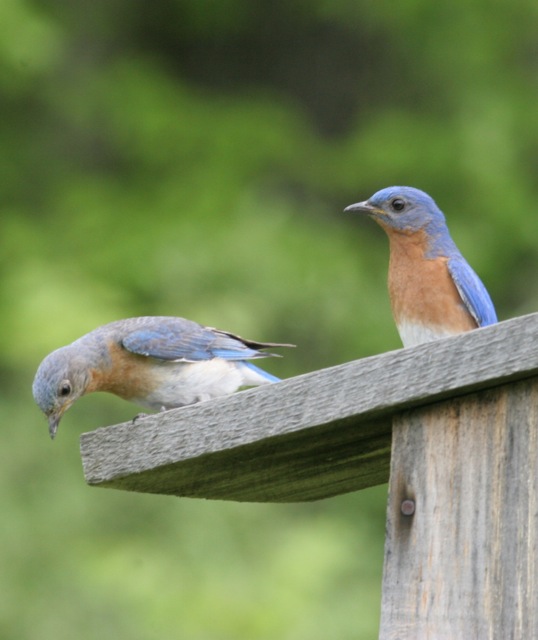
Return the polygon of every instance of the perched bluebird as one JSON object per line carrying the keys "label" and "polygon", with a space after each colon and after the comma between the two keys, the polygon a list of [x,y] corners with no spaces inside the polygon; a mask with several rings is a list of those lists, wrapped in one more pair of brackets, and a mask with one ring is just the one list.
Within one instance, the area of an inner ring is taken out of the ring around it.
{"label": "perched bluebird", "polygon": [[390,256],[388,282],[390,300],[394,317],[400,336],[405,347],[412,346],[460,333],[497,322],[495,310],[489,294],[479,278],[463,257],[450,236],[443,213],[429,195],[417,189],[409,187],[389,187],[375,193],[369,200],[348,206],[344,211],[368,214],[386,231],[390,244]]}
{"label": "perched bluebird", "polygon": [[39,366],[33,384],[33,393],[36,403],[48,418],[50,437],[54,438],[61,418],[67,409],[82,395],[98,391],[106,391],[154,410],[170,409],[222,396],[233,392],[242,386],[256,386],[279,381],[279,379],[255,366],[249,360],[274,355],[259,350],[272,347],[286,347],[294,345],[258,342],[243,339],[231,333],[206,327],[180,317],[136,317],[109,323],[85,335],[69,345],[59,348],[47,356]]}

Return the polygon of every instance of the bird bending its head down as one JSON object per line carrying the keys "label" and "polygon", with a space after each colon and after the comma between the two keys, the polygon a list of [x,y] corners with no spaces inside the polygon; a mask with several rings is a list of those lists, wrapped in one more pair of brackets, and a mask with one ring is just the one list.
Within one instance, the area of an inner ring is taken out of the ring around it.
{"label": "bird bending its head down", "polygon": [[50,436],[54,438],[62,415],[83,395],[98,391],[106,391],[154,410],[168,409],[218,397],[231,393],[243,386],[255,386],[279,381],[276,377],[254,365],[251,360],[274,355],[262,349],[294,345],[258,342],[241,338],[231,333],[203,326],[186,319],[174,317],[139,317],[112,322],[89,333],[69,345],[60,348],[48,355],[39,366],[33,384],[33,394],[36,402],[48,419]]}

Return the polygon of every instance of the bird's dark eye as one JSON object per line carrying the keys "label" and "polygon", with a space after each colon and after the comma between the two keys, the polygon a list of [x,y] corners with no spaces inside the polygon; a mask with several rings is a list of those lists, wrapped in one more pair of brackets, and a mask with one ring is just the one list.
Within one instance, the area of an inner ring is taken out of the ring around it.
{"label": "bird's dark eye", "polygon": [[402,212],[405,207],[406,203],[405,202],[402,198],[397,197],[392,200],[390,204],[392,209],[397,212]]}
{"label": "bird's dark eye", "polygon": [[65,380],[60,384],[59,390],[59,394],[62,396],[66,396],[70,394],[72,389],[71,384],[69,381]]}

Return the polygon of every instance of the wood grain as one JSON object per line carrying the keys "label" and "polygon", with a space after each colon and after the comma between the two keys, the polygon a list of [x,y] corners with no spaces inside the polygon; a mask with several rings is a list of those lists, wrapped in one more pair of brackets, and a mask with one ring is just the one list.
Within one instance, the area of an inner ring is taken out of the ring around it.
{"label": "wood grain", "polygon": [[[385,640],[538,639],[538,615],[536,592],[538,573],[537,536],[538,528],[538,382],[536,378],[403,413],[395,418],[393,434],[380,638]],[[415,515],[402,515],[402,500],[414,500]]]}
{"label": "wood grain", "polygon": [[129,490],[185,496],[254,501],[293,501],[319,499],[388,481],[392,416],[403,410],[532,376],[538,372],[538,313],[414,348],[395,351],[292,378],[277,384],[243,392],[224,398],[147,417],[134,423],[126,423],[82,434],[81,451],[86,481],[91,484]]}

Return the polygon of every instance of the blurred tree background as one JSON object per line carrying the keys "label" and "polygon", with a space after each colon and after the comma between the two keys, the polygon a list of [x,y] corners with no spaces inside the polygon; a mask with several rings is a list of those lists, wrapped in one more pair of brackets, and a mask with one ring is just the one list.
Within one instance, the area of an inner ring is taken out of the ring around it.
{"label": "blurred tree background", "polygon": [[343,216],[342,208],[390,184],[409,184],[430,191],[447,215],[454,239],[487,285],[502,319],[537,310],[538,222],[536,214],[538,150],[538,10],[537,3],[478,0],[383,2],[348,0],[219,0],[46,0],[4,0],[0,5],[0,211],[1,413],[4,430],[0,490],[4,514],[0,537],[0,636],[7,639],[252,640],[338,640],[377,638],[386,487],[306,505],[256,505],[182,500],[91,489],[84,484],[78,450],[79,433],[132,418],[139,409],[106,394],[84,398],[65,417],[54,445],[48,439],[46,421],[33,404],[30,388],[36,366],[48,352],[111,320],[134,315],[179,315],[260,340],[295,342],[298,348],[265,365],[284,378],[399,347],[386,294],[387,241],[374,222]]}

